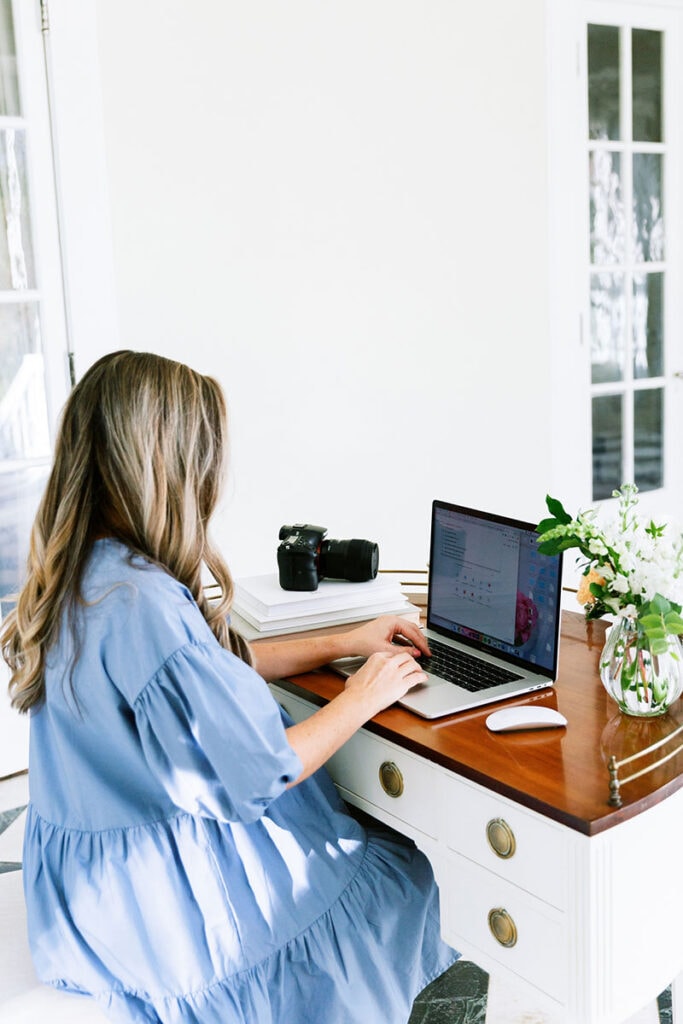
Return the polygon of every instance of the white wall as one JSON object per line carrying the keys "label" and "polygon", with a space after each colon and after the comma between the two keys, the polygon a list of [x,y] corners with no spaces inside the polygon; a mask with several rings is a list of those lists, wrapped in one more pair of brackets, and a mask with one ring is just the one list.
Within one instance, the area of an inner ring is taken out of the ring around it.
{"label": "white wall", "polygon": [[[379,542],[383,567],[425,565],[429,506],[432,497],[496,508],[521,518],[541,518],[550,476],[550,359],[547,324],[547,209],[543,1],[471,0],[218,0],[96,0],[97,50],[83,58],[94,80],[87,101],[102,100],[108,205],[101,225],[112,227],[115,303],[122,346],[158,351],[216,375],[225,386],[232,416],[233,476],[215,528],[236,574],[272,571],[279,525],[303,519],[328,526],[331,537],[362,536]],[[79,371],[113,345],[111,315],[101,330],[80,330],[75,340]],[[61,161],[66,179],[79,147],[66,132]],[[76,238],[71,300],[78,303],[80,265]],[[62,15],[54,13],[57,52]],[[57,74],[74,76],[63,60]]]}

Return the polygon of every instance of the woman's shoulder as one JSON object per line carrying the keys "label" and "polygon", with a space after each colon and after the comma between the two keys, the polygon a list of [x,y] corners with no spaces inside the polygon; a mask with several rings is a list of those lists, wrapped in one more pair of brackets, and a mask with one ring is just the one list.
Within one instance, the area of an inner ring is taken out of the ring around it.
{"label": "woman's shoulder", "polygon": [[82,594],[87,604],[110,597],[123,602],[154,600],[162,596],[179,595],[192,603],[192,596],[188,588],[161,566],[139,555],[121,542],[112,538],[103,538],[95,542],[83,576]]}
{"label": "woman's shoulder", "polygon": [[91,632],[99,633],[107,647],[114,645],[138,651],[142,648],[162,660],[187,643],[212,642],[213,635],[188,588],[161,567],[136,554],[118,541],[106,539],[96,542],[82,584],[83,610]]}

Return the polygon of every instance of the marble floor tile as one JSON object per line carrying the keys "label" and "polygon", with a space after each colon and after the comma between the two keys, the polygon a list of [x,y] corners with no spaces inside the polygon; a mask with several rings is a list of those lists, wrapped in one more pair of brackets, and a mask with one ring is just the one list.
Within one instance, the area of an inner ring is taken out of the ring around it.
{"label": "marble floor tile", "polygon": [[488,980],[486,973],[469,961],[460,960],[427,987],[416,999],[408,1024],[486,1024],[486,999]]}
{"label": "marble floor tile", "polygon": [[[409,1024],[563,1024],[563,1013],[549,1002],[545,1005],[529,1006],[528,997],[521,996],[517,988],[495,977],[491,978],[473,963],[459,960],[448,972],[425,989],[415,1001]],[[671,1024],[671,997],[668,991],[623,1024]],[[487,1002],[490,994],[492,1003]]]}
{"label": "marble floor tile", "polygon": [[672,1024],[673,1011],[672,1006],[672,995],[671,988],[668,988],[665,992],[661,994],[658,1000],[659,1016],[659,1020],[660,1024]]}
{"label": "marble floor tile", "polygon": [[5,811],[0,811],[0,872],[20,869],[21,865],[24,825],[25,805]]}
{"label": "marble floor tile", "polygon": [[28,799],[28,787],[26,775],[0,781],[0,874],[20,869],[21,862],[26,803]]}

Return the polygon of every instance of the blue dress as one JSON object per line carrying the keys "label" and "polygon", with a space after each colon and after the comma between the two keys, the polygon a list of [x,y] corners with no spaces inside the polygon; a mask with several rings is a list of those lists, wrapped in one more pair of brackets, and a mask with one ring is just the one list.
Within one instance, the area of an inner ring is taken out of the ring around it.
{"label": "blue dress", "polygon": [[413,844],[394,833],[365,829],[346,810],[325,770],[287,790],[302,768],[284,733],[289,721],[258,674],[218,644],[185,586],[113,540],[97,541],[83,580],[84,605],[79,608],[80,655],[74,664],[72,631],[66,622],[47,662],[45,701],[31,717],[30,796],[24,847],[24,880],[32,954],[40,979],[60,988],[93,995],[113,1021],[164,1024],[369,1024],[405,1024],[415,995],[458,957],[439,937],[438,897],[429,863]]}

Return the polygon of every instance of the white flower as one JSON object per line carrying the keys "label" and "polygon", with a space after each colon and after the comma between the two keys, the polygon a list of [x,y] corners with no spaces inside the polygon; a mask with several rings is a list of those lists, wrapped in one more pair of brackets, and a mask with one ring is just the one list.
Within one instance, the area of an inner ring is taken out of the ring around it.
{"label": "white flower", "polygon": [[599,600],[583,602],[592,614],[601,614],[601,607],[617,614],[638,616],[644,607],[658,595],[678,606],[683,606],[683,534],[680,524],[675,526],[664,520],[641,519],[637,513],[638,491],[634,485],[626,484],[613,495],[618,499],[617,515],[607,520],[604,508],[580,512],[575,519],[565,523],[556,519],[557,524],[545,535],[553,539],[561,539],[581,551],[580,563],[585,579],[601,577]]}
{"label": "white flower", "polygon": [[617,574],[613,581],[611,583],[610,589],[617,592],[617,593],[624,594],[628,593],[631,588],[629,581],[623,574]]}
{"label": "white flower", "polygon": [[638,614],[638,610],[634,604],[629,604],[619,609],[618,613],[619,617],[626,618],[637,618]]}
{"label": "white flower", "polygon": [[631,573],[637,566],[638,562],[636,557],[629,551],[625,551],[620,557],[620,563],[623,573]]}

